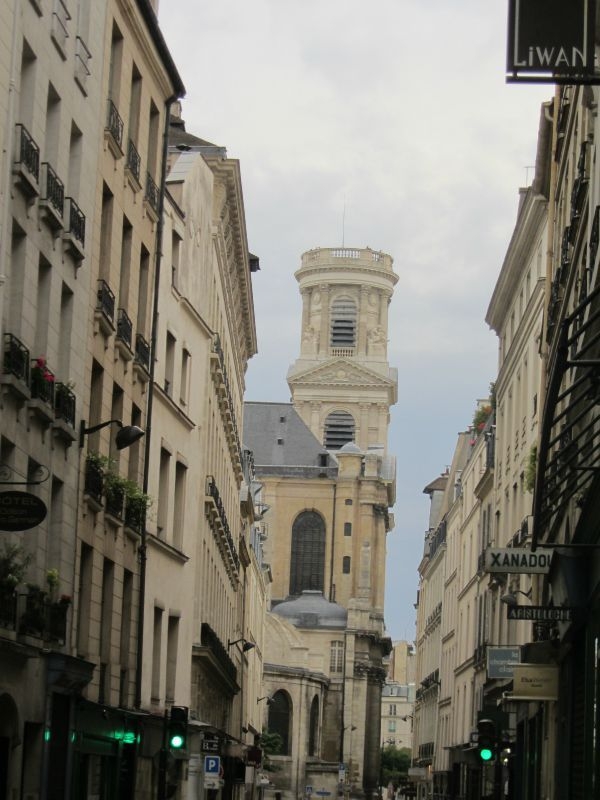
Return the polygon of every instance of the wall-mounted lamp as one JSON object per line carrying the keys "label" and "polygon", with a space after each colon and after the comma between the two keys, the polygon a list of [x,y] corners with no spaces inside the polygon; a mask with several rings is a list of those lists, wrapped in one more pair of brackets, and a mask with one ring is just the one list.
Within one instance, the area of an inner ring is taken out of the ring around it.
{"label": "wall-mounted lamp", "polygon": [[399,718],[403,721],[412,720],[414,719],[413,715],[406,715]]}
{"label": "wall-mounted lamp", "polygon": [[256,645],[242,637],[238,639],[233,641],[228,641],[227,647],[229,648],[242,642],[241,648],[241,652],[246,652],[256,647]]}
{"label": "wall-mounted lamp", "polygon": [[265,700],[267,700],[266,705],[269,706],[273,704],[274,700],[269,696],[262,696],[264,697],[257,698],[257,705],[260,701]]}
{"label": "wall-mounted lamp", "polygon": [[517,594],[521,594],[529,599],[531,598],[532,591],[532,587],[526,592],[519,590],[511,590],[500,597],[500,601],[510,606],[516,606],[518,602]]}
{"label": "wall-mounted lamp", "polygon": [[84,441],[84,437],[112,424],[117,425],[120,429],[115,438],[116,447],[119,450],[129,447],[145,435],[145,431],[134,425],[125,425],[119,420],[115,419],[100,423],[87,428],[85,426],[85,421],[81,419],[79,441],[79,447],[83,449]]}

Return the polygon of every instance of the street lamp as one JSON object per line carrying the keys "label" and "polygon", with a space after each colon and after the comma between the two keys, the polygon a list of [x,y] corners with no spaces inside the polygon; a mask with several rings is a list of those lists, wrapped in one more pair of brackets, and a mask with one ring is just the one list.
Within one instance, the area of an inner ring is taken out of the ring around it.
{"label": "street lamp", "polygon": [[517,594],[521,594],[531,600],[532,588],[531,588],[526,592],[518,589],[514,589],[509,591],[500,597],[500,601],[505,604],[512,607],[516,606],[518,602]]}
{"label": "street lamp", "polygon": [[113,424],[118,426],[119,430],[115,438],[116,447],[119,450],[125,449],[133,444],[145,435],[145,431],[135,425],[123,425],[122,421],[116,419],[106,421],[90,427],[86,428],[83,418],[80,423],[79,440],[79,447],[83,448],[85,435],[96,432],[103,428]]}
{"label": "street lamp", "polygon": [[242,643],[241,650],[243,652],[247,652],[255,647],[256,645],[242,637],[238,639],[233,641],[228,640],[227,648],[237,645],[241,642]]}

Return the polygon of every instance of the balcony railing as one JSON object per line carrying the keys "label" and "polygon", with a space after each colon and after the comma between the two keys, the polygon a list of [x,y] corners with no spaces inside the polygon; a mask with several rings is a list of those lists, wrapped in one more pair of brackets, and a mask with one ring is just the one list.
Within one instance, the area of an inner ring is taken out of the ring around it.
{"label": "balcony railing", "polygon": [[129,138],[127,149],[127,154],[126,167],[139,183],[140,178],[141,158],[133,141]]}
{"label": "balcony railing", "polygon": [[146,180],[145,199],[156,214],[159,210],[159,190],[157,185],[150,174],[151,173],[147,173]]}
{"label": "balcony railing", "polygon": [[54,408],[55,384],[55,375],[48,367],[43,359],[37,359],[32,361],[30,373],[30,387],[32,399],[38,399]]}
{"label": "balcony railing", "polygon": [[124,308],[119,308],[117,314],[117,322],[116,337],[121,341],[129,348],[131,348],[132,340],[132,323]]}
{"label": "balcony railing", "polygon": [[84,492],[101,505],[104,487],[104,474],[102,468],[93,457],[86,460],[84,483]]}
{"label": "balcony railing", "polygon": [[30,352],[18,338],[9,333],[4,333],[3,372],[14,376],[29,385],[30,377]]}
{"label": "balcony railing", "polygon": [[125,526],[141,534],[145,521],[147,504],[142,498],[134,497],[127,497],[125,503],[125,511],[124,520]]}
{"label": "balcony railing", "polygon": [[123,121],[113,101],[109,99],[107,102],[107,117],[106,130],[111,136],[120,149],[122,148],[124,125]]}
{"label": "balcony railing", "polygon": [[17,163],[25,166],[35,179],[39,181],[39,175],[40,159],[39,148],[23,124],[17,124]]}
{"label": "balcony railing", "polygon": [[59,382],[55,384],[54,401],[54,406],[56,418],[62,420],[72,426],[75,427],[76,411],[76,397],[67,384]]}
{"label": "balcony railing", "polygon": [[135,340],[135,362],[143,367],[148,373],[150,369],[150,345],[142,335],[138,333]]}
{"label": "balcony railing", "polygon": [[66,212],[67,232],[83,247],[85,243],[85,226],[86,220],[85,216],[77,204],[72,197],[65,198],[66,204]]}
{"label": "balcony railing", "polygon": [[50,208],[54,211],[58,218],[62,221],[64,210],[64,185],[54,170],[48,162],[43,162],[41,174],[41,200],[46,202]]}
{"label": "balcony railing", "polygon": [[85,91],[87,80],[90,75],[89,63],[91,59],[91,54],[84,41],[80,36],[76,36],[75,68],[74,75],[81,88]]}
{"label": "balcony railing", "polygon": [[96,308],[108,319],[112,325],[114,321],[115,305],[115,296],[107,283],[102,279],[98,280],[97,300],[97,304]]}
{"label": "balcony railing", "polygon": [[114,486],[108,485],[105,491],[106,502],[105,511],[109,514],[118,519],[122,519],[124,506],[125,496],[124,490],[121,486],[115,485]]}

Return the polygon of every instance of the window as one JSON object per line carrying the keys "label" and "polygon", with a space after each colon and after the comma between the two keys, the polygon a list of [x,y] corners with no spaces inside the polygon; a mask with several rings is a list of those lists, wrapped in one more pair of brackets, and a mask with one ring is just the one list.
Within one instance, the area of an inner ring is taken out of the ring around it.
{"label": "window", "polygon": [[344,646],[344,642],[341,640],[331,641],[330,654],[330,672],[334,673],[343,673]]}
{"label": "window", "polygon": [[356,340],[356,322],[357,314],[355,302],[350,298],[338,298],[333,303],[331,309],[331,322],[330,343],[332,348],[354,348]]}
{"label": "window", "polygon": [[350,574],[351,568],[351,557],[349,556],[344,556],[343,559],[343,574]]}
{"label": "window", "polygon": [[395,733],[396,731],[396,722],[395,720],[391,720],[389,721],[388,722],[388,732]]}
{"label": "window", "polygon": [[161,448],[160,454],[159,475],[159,490],[157,516],[158,530],[159,537],[166,538],[169,514],[169,479],[171,455],[167,449]]}
{"label": "window", "polygon": [[122,707],[127,707],[129,698],[128,686],[129,666],[129,654],[131,650],[132,620],[133,596],[133,573],[124,568],[123,579],[123,592],[121,612],[120,658],[121,674],[119,697],[119,705]]}
{"label": "window", "polygon": [[185,348],[182,348],[181,367],[180,396],[180,402],[182,406],[186,406],[188,401],[189,381],[191,357],[189,350]]}
{"label": "window", "polygon": [[325,420],[324,435],[324,445],[327,449],[334,450],[339,449],[349,442],[354,441],[355,431],[355,426],[353,417],[348,412],[342,411],[336,411],[329,414]]}
{"label": "window", "polygon": [[345,522],[344,525],[344,536],[351,536],[352,534],[352,523],[350,522]]}
{"label": "window", "polygon": [[389,706],[389,710],[388,712],[390,716],[395,716],[397,712],[396,708],[397,710],[396,704],[390,704]]}
{"label": "window", "polygon": [[78,597],[79,597],[77,627],[77,653],[79,657],[85,658],[88,654],[91,596],[93,582],[92,578],[93,558],[93,548],[82,542],[81,547],[79,570]]}
{"label": "window", "polygon": [[315,696],[312,701],[310,710],[309,735],[308,752],[309,756],[316,756],[317,754],[318,731],[319,727],[319,700],[317,696]]}
{"label": "window", "polygon": [[151,690],[152,700],[158,700],[160,697],[160,676],[161,672],[160,668],[162,644],[161,638],[162,636],[162,624],[163,610],[155,606],[154,610],[153,631],[152,665],[151,682]]}
{"label": "window", "polygon": [[165,361],[165,369],[164,390],[169,396],[173,395],[174,362],[176,341],[174,336],[167,330],[166,340]]}
{"label": "window", "polygon": [[179,617],[171,614],[168,619],[167,644],[166,684],[165,691],[165,699],[168,701],[173,701],[175,697],[175,687],[179,625]]}
{"label": "window", "polygon": [[301,512],[293,524],[292,533],[290,591],[290,595],[299,595],[304,590],[314,590],[323,591],[324,583],[325,527],[323,519],[317,512],[311,511]]}
{"label": "window", "polygon": [[175,471],[174,515],[173,538],[173,544],[177,549],[182,549],[185,515],[186,478],[187,472],[187,466],[183,463],[177,460]]}
{"label": "window", "polygon": [[172,236],[171,283],[174,289],[178,289],[179,285],[180,253],[181,249],[181,238],[177,232],[173,231]]}
{"label": "window", "polygon": [[268,729],[270,733],[277,733],[281,736],[282,744],[280,754],[285,755],[290,755],[290,741],[291,703],[287,694],[282,691],[278,691],[272,696],[271,703],[268,707]]}

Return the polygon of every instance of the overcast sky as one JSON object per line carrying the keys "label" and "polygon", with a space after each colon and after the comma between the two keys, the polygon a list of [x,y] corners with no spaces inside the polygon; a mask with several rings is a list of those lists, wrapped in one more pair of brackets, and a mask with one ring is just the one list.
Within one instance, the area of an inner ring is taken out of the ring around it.
{"label": "overcast sky", "polygon": [[416,587],[430,504],[421,490],[450,463],[458,431],[468,428],[478,398],[486,397],[496,370],[498,345],[483,320],[516,219],[518,189],[531,181],[541,103],[552,96],[553,87],[507,85],[504,80],[507,0],[316,0],[163,0],[158,18],[188,92],[182,108],[188,131],[227,148],[229,157],[240,158],[250,251],[260,256],[261,271],[253,276],[259,354],[249,363],[247,400],[290,401],[285,375],[299,352],[301,303],[294,275],[303,252],[314,247],[370,247],[391,254],[399,279],[390,311],[389,362],[399,370],[399,402],[392,410],[390,450],[398,458],[398,498],[395,510],[396,528],[388,537],[386,625],[393,639],[414,639]]}

